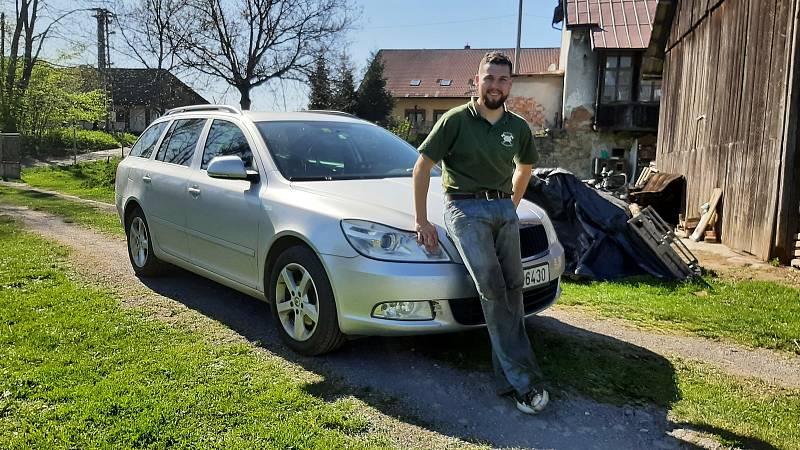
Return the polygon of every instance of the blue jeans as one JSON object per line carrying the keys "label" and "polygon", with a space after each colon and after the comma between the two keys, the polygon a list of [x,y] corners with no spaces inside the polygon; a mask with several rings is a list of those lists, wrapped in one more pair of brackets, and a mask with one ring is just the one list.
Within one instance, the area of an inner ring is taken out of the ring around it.
{"label": "blue jeans", "polygon": [[512,201],[508,199],[487,200],[481,199],[447,200],[445,207],[445,221],[446,227],[476,285],[490,338],[498,392],[509,392],[513,389],[522,396],[530,391],[541,376],[526,330],[522,292],[524,281],[520,247],[519,220]]}

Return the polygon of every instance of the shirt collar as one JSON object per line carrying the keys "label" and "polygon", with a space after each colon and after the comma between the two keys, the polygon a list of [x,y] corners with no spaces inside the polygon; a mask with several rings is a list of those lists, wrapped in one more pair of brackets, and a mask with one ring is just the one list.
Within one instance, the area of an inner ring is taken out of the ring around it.
{"label": "shirt collar", "polygon": [[[473,118],[477,118],[487,120],[478,112],[476,104],[476,97],[471,97],[470,101],[468,104],[468,110]],[[504,114],[500,121],[501,121],[505,124],[508,120],[510,113],[505,103],[503,105]]]}

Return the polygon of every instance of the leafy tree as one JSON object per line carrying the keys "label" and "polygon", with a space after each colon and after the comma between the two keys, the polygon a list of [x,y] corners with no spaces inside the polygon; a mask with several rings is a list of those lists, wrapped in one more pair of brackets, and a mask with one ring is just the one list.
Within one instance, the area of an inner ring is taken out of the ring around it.
{"label": "leafy tree", "polygon": [[334,81],[334,85],[332,103],[332,109],[349,113],[355,115],[357,108],[357,95],[353,68],[346,54],[342,53],[339,64],[337,68],[337,76]]}
{"label": "leafy tree", "polygon": [[394,100],[390,93],[386,89],[386,80],[384,76],[384,65],[378,52],[372,55],[364,77],[358,89],[358,97],[356,111],[357,115],[363,119],[372,121],[382,125],[387,124],[394,105]]}
{"label": "leafy tree", "polygon": [[319,56],[316,61],[315,67],[309,78],[309,82],[311,89],[308,108],[312,110],[324,110],[333,109],[331,82],[326,62],[324,56]]}
{"label": "leafy tree", "polygon": [[73,126],[80,122],[94,122],[102,120],[106,114],[107,97],[102,90],[84,91],[82,78],[78,69],[57,68],[40,59],[33,67],[25,94],[20,98],[19,107],[15,112],[18,127],[20,132],[38,139],[48,131],[68,125]]}

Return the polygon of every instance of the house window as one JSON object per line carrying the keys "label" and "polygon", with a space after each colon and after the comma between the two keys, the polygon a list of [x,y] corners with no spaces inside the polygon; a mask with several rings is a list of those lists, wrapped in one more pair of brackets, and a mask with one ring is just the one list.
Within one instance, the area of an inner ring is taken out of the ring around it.
{"label": "house window", "polygon": [[448,79],[439,79],[438,82],[440,86],[451,86],[452,82],[452,80]]}
{"label": "house window", "polygon": [[425,118],[425,109],[420,109],[414,108],[416,109],[406,109],[404,115],[406,120],[410,122],[414,126],[420,126],[424,122]]}
{"label": "house window", "polygon": [[414,79],[410,81],[410,86],[420,86],[421,84],[421,80],[417,79]]}
{"label": "house window", "polygon": [[604,81],[602,91],[602,103],[621,102],[628,102],[632,100],[634,66],[632,55],[607,55],[605,60]]}
{"label": "house window", "polygon": [[448,111],[446,110],[434,110],[433,117],[434,122],[438,122],[441,117]]}
{"label": "house window", "polygon": [[661,80],[640,80],[639,101],[644,102],[659,102],[661,97]]}

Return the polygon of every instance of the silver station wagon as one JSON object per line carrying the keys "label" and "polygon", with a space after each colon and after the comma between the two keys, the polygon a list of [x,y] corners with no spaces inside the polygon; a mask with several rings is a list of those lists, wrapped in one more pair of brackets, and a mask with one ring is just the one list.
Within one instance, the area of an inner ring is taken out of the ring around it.
{"label": "silver station wagon", "polygon": [[[129,255],[134,271],[141,276],[154,276],[168,262],[270,303],[279,324],[280,334],[292,349],[307,356],[333,351],[350,337],[370,335],[401,335],[451,332],[485,325],[477,291],[443,225],[443,197],[437,168],[428,201],[429,217],[437,227],[441,244],[437,253],[429,253],[415,241],[411,172],[418,154],[412,146],[382,128],[344,113],[321,111],[290,113],[241,112],[230,106],[200,105],[172,110],[151,124],[119,165],[116,180],[116,207],[127,234]],[[542,209],[524,199],[518,209],[525,281],[524,300],[527,316],[553,305],[560,294],[559,280],[564,268],[564,255],[551,223]]]}

